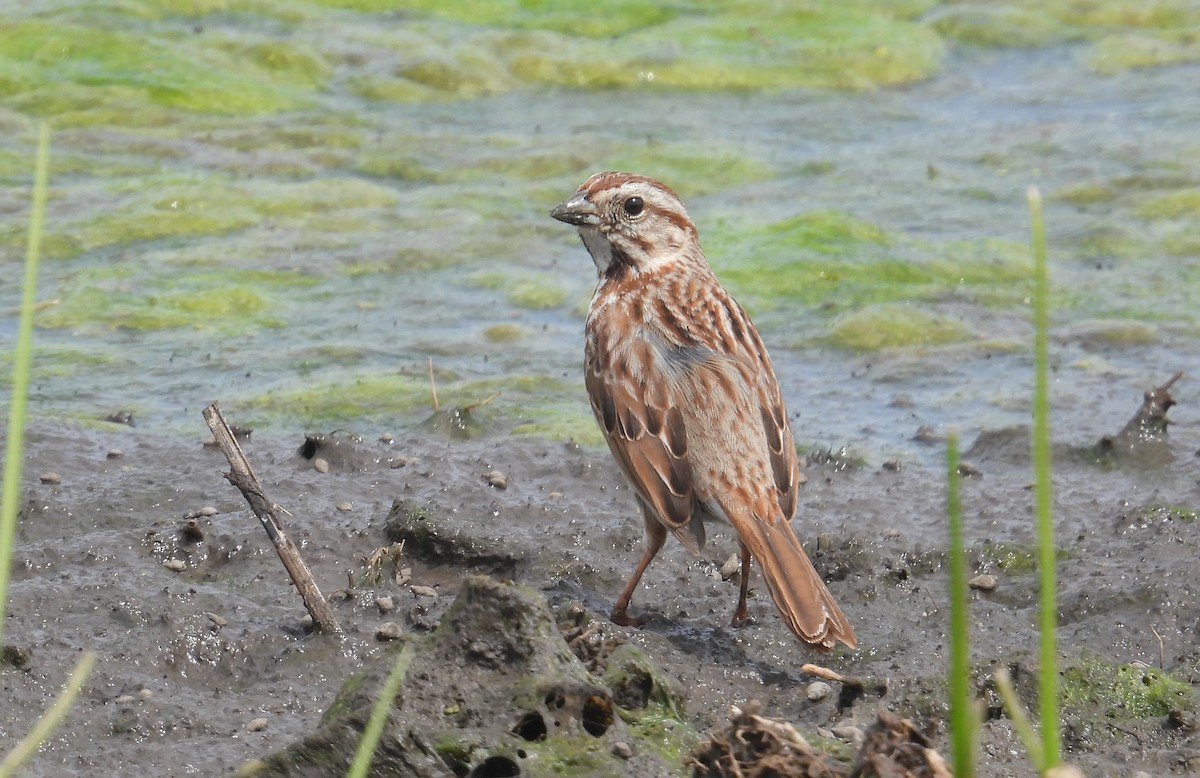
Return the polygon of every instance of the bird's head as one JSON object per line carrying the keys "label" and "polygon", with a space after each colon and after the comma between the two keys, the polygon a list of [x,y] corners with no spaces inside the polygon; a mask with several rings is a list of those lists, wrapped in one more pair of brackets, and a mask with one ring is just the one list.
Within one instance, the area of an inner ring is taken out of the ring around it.
{"label": "bird's head", "polygon": [[577,227],[581,238],[592,257],[601,275],[629,272],[639,273],[658,268],[684,257],[700,256],[696,230],[680,198],[666,185],[646,177],[621,172],[602,172],[592,176],[583,183],[572,197],[549,212],[554,218]]}

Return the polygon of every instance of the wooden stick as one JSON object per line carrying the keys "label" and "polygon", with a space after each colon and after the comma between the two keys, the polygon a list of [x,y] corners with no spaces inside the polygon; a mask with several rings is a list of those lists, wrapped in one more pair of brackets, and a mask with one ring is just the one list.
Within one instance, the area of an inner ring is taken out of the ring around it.
{"label": "wooden stick", "polygon": [[225,474],[226,479],[239,489],[264,528],[301,597],[318,631],[337,634],[341,632],[331,607],[321,594],[310,572],[295,546],[287,536],[277,514],[283,510],[265,496],[261,483],[255,474],[215,401],[204,409],[202,414],[231,467],[231,471]]}

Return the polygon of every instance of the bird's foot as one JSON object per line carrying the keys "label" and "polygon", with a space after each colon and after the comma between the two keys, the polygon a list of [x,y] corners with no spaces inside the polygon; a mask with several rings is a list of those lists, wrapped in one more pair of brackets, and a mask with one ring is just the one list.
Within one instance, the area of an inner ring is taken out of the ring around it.
{"label": "bird's foot", "polygon": [[646,619],[630,616],[624,608],[613,610],[610,615],[610,621],[618,625],[637,628],[641,627]]}
{"label": "bird's foot", "polygon": [[729,625],[733,628],[740,628],[752,624],[753,620],[750,616],[747,608],[739,608],[734,614]]}

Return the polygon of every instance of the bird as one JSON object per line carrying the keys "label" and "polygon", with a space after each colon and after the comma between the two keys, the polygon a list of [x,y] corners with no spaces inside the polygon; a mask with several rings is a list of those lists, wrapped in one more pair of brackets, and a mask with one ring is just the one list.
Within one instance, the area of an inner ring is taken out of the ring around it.
{"label": "bird", "polygon": [[763,340],[745,312],[720,283],[703,254],[696,228],[679,196],[663,183],[641,175],[609,171],[590,176],[571,197],[550,211],[553,218],[575,227],[595,266],[599,279],[586,316],[584,378],[591,407],[616,463],[632,487],[644,518],[645,550],[611,611],[610,620],[620,625],[640,627],[644,621],[627,613],[632,597],[644,572],[672,533],[692,555],[699,555],[706,539],[705,522],[715,520],[731,525],[740,543],[740,590],[731,625],[738,628],[750,622],[747,602],[751,561],[757,559],[770,594],[785,624],[802,642],[826,653],[840,642],[855,649],[856,634],[791,529],[800,482],[796,451],[782,394]]}

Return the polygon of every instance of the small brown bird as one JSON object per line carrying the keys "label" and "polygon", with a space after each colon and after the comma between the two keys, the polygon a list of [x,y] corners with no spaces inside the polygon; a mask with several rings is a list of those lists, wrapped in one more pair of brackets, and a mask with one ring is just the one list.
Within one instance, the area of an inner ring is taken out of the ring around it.
{"label": "small brown bird", "polygon": [[731,625],[748,623],[747,599],[751,557],[758,560],[773,599],[786,624],[802,641],[826,652],[839,641],[855,648],[855,634],[788,524],[796,509],[799,474],[795,449],[781,393],[763,342],[747,315],[719,283],[703,255],[695,227],[678,195],[658,181],[628,173],[604,172],[591,176],[572,197],[552,210],[552,217],[576,227],[597,268],[599,279],[586,321],[585,379],[591,405],[617,463],[634,488],[644,516],[647,548],[610,614],[614,623],[640,625],[626,612],[641,576],[664,543],[669,529],[691,553],[698,555],[705,541],[704,520],[715,519],[731,524],[740,540],[740,595]]}

